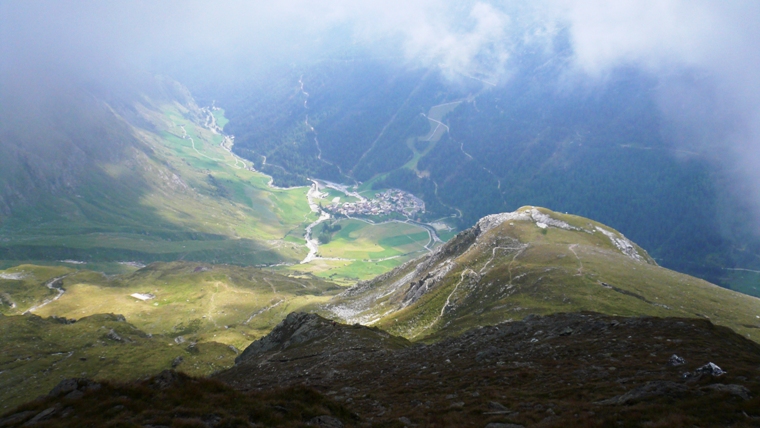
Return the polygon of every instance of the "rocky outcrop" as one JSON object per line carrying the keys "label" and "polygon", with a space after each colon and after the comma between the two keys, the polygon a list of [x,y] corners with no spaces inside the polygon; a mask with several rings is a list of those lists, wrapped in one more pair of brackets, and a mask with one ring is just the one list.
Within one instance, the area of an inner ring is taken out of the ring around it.
{"label": "rocky outcrop", "polygon": [[[528,316],[524,320],[473,329],[459,336],[428,345],[389,346],[374,342],[380,339],[391,345],[396,338],[381,331],[336,323],[309,314],[291,314],[271,335],[260,340],[235,367],[216,377],[242,390],[261,390],[292,385],[308,385],[349,406],[368,421],[400,421],[407,426],[460,426],[458,422],[478,420],[479,426],[494,424],[565,426],[603,425],[643,414],[655,421],[676,415],[694,421],[712,418],[711,412],[731,413],[760,391],[760,380],[754,372],[760,364],[760,346],[706,320],[670,318],[628,318],[589,313]],[[731,370],[719,377],[696,371],[710,359]],[[689,370],[696,375],[684,377]]]}
{"label": "rocky outcrop", "polygon": [[309,340],[324,336],[330,332],[326,328],[329,321],[314,314],[302,313],[291,313],[267,335],[248,346],[236,359],[236,364],[248,359],[253,356],[275,349],[280,350],[284,350],[293,345],[303,343]]}
{"label": "rocky outcrop", "polygon": [[349,350],[364,349],[395,349],[410,344],[405,339],[393,337],[379,329],[358,325],[349,326],[332,321],[315,314],[305,313],[291,313],[267,335],[248,346],[235,360],[237,365],[247,362],[255,361],[259,364],[269,360],[275,354],[279,360],[290,359],[311,358],[322,355],[331,355]]}

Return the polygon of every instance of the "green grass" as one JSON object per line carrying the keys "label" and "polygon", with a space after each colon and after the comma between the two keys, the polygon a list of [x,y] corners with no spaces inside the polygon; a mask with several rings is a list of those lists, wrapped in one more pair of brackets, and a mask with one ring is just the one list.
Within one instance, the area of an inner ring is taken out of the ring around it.
{"label": "green grass", "polygon": [[[161,112],[141,109],[144,119],[152,123],[157,132],[153,133],[135,128],[135,133],[149,150],[133,150],[125,154],[122,161],[112,164],[92,165],[89,178],[81,183],[76,196],[56,196],[16,212],[12,217],[3,219],[2,228],[4,239],[0,244],[0,260],[47,260],[76,259],[96,262],[172,260],[180,258],[203,261],[227,260],[243,264],[263,264],[299,260],[307,252],[303,246],[281,241],[290,231],[304,224],[310,212],[305,198],[306,188],[282,190],[268,187],[269,176],[238,167],[242,164],[220,146],[221,137],[187,120],[190,115],[184,107],[176,104],[164,106]],[[196,145],[183,138],[179,125],[183,125]],[[222,112],[216,110],[217,119],[221,119]]]}
{"label": "green grass", "polygon": [[[18,305],[15,309],[3,303],[0,329],[3,345],[0,349],[0,402],[9,406],[45,393],[63,378],[83,376],[125,380],[153,374],[170,367],[174,357],[181,356],[186,360],[180,368],[189,374],[204,375],[230,366],[236,354],[229,346],[242,350],[254,340],[266,334],[289,313],[306,307],[325,303],[343,288],[310,275],[287,276],[256,268],[181,262],[154,264],[130,273],[111,276],[88,270],[77,270],[69,267],[24,265],[0,271],[5,279],[0,279],[4,295]],[[58,294],[45,287],[46,281],[63,276],[63,297],[33,311],[34,315],[20,315],[28,309]],[[112,328],[132,342],[118,342],[102,338]],[[38,316],[77,319],[75,324],[64,324]],[[152,294],[156,297],[145,301],[132,297],[133,293]],[[122,314],[128,322],[119,322],[102,314]],[[186,348],[190,342],[197,342],[199,351],[188,352]],[[186,342],[181,345],[174,342],[180,335]],[[32,377],[34,381],[27,383],[21,380]]]}
{"label": "green grass", "polygon": [[[451,257],[452,269],[429,287],[419,300],[410,305],[400,305],[410,287],[388,288],[416,267],[414,263],[385,280],[376,282],[362,294],[334,301],[332,307],[348,306],[356,309],[348,321],[373,322],[379,327],[408,338],[437,337],[438,332],[449,335],[460,333],[477,326],[521,319],[530,314],[546,314],[562,312],[594,311],[613,315],[708,318],[715,323],[729,327],[747,338],[760,342],[760,299],[728,290],[695,278],[657,266],[645,252],[636,246],[642,260],[635,260],[619,251],[607,236],[594,229],[600,226],[620,237],[614,230],[584,218],[542,210],[545,214],[585,230],[572,231],[555,228],[541,229],[531,220],[508,221],[480,236],[477,245],[468,244],[458,248]],[[406,284],[418,282],[434,272],[428,270],[406,280]],[[462,242],[462,238],[455,238],[450,245]],[[440,261],[433,266],[443,266]]]}
{"label": "green grass", "polygon": [[[150,130],[133,127],[140,144],[127,150],[116,162],[89,166],[88,175],[79,184],[75,195],[62,193],[16,211],[12,217],[0,219],[0,267],[8,267],[28,261],[40,264],[55,264],[61,260],[85,261],[88,268],[111,273],[123,273],[129,271],[117,262],[191,261],[266,266],[284,263],[296,264],[308,254],[304,239],[305,227],[317,218],[307,204],[306,187],[286,189],[270,188],[271,177],[242,167],[249,162],[238,159],[221,147],[222,137],[192,122],[195,113],[176,103],[163,105],[159,110],[136,106],[143,120],[151,124]],[[345,233],[319,251],[323,256],[351,259],[339,266],[319,262],[307,267],[297,266],[322,277],[330,277],[344,284],[374,274],[421,253],[428,237],[421,228],[395,223],[374,226],[362,225],[362,231],[354,235]],[[338,195],[343,203],[355,199],[328,188],[327,203]],[[371,183],[365,183],[360,190],[370,198],[378,191],[371,189]],[[220,126],[225,122],[223,109],[212,112]],[[393,263],[377,262],[388,257],[404,258]]]}
{"label": "green grass", "polygon": [[319,247],[319,254],[324,257],[347,258],[357,260],[369,260],[373,261],[384,258],[422,252],[429,239],[428,233],[418,226],[396,222],[373,225],[357,220],[342,220],[338,223],[343,227],[333,237],[329,243]]}
{"label": "green grass", "polygon": [[[316,278],[296,279],[254,268],[181,262],[154,264],[130,274],[110,276],[97,272],[59,267],[20,266],[2,273],[23,273],[24,280],[2,280],[3,289],[18,306],[15,310],[3,304],[3,313],[18,314],[56,294],[43,285],[51,278],[67,275],[62,281],[65,292],[61,298],[33,312],[41,316],[56,316],[76,319],[100,313],[120,313],[140,329],[151,334],[178,335],[183,326],[195,321],[198,328],[191,333],[195,341],[217,341],[243,348],[253,340],[266,333],[288,313],[308,304],[324,302],[341,290],[336,285]],[[143,301],[130,296],[135,293],[154,293],[155,299]]]}
{"label": "green grass", "polygon": [[221,129],[225,129],[224,128],[229,121],[225,116],[225,112],[224,109],[217,109],[213,111],[213,114],[217,124]]}
{"label": "green grass", "polygon": [[[407,147],[413,152],[413,156],[411,160],[404,165],[403,168],[411,169],[419,174],[421,173],[417,168],[419,160],[433,150],[437,143],[447,131],[446,127],[438,123],[443,121],[444,117],[459,106],[460,102],[453,102],[432,107],[427,114],[430,125],[430,130],[425,136],[416,138],[409,138],[406,142]],[[424,149],[420,150],[416,144],[425,141]]]}
{"label": "green grass", "polygon": [[[174,359],[181,356],[184,360],[179,367],[188,374],[205,375],[229,367],[233,364],[236,353],[226,345],[215,342],[199,343],[195,349],[188,350],[188,344],[178,345],[170,337],[146,334],[127,322],[119,321],[114,315],[96,315],[83,318],[73,324],[63,324],[50,318],[41,318],[34,315],[0,316],[0,334],[4,340],[0,351],[0,411],[4,412],[15,406],[45,394],[63,379],[77,377],[124,380],[135,379],[154,374],[171,367]],[[119,341],[107,337],[111,329],[123,340]]]}

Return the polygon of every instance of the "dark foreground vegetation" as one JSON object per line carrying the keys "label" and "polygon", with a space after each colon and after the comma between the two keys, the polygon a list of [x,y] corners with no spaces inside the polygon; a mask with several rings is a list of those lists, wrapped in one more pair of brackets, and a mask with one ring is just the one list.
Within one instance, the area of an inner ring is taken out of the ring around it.
{"label": "dark foreground vegetation", "polygon": [[92,381],[85,379],[70,379],[63,381],[46,396],[19,407],[8,416],[0,419],[0,426],[79,427],[170,427],[226,427],[271,426],[293,427],[323,421],[351,423],[357,418],[342,405],[327,398],[310,388],[300,386],[253,393],[244,393],[237,391],[217,380],[191,377],[174,371],[165,371],[147,380],[125,384]]}
{"label": "dark foreground vegetation", "polygon": [[21,406],[0,418],[0,426],[125,426],[219,427],[236,426],[375,426],[379,427],[434,426],[511,427],[520,426],[649,426],[653,427],[732,426],[760,426],[760,345],[706,320],[677,318],[625,318],[590,313],[560,314],[474,329],[458,337],[446,339],[432,345],[414,344],[375,328],[338,324],[314,314],[291,314],[267,336],[253,343],[238,359],[236,366],[209,379],[192,378],[169,370],[144,381],[127,384],[96,383],[82,379],[64,381],[47,396]]}

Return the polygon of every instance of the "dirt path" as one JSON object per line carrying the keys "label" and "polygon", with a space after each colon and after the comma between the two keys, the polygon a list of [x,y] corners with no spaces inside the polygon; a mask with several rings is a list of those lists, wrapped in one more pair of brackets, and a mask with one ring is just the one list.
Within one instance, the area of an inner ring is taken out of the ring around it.
{"label": "dirt path", "polygon": [[582,276],[583,274],[583,265],[582,261],[575,250],[575,248],[579,244],[571,244],[570,246],[569,244],[569,249],[575,256],[578,261],[579,265],[577,272],[575,276]]}

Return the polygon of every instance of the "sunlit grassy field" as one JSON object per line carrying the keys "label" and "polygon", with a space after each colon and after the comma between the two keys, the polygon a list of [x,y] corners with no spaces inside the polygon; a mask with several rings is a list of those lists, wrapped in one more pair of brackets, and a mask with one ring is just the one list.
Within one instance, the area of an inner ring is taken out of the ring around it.
{"label": "sunlit grassy field", "polygon": [[[257,268],[184,262],[154,264],[127,274],[112,275],[60,266],[24,265],[0,271],[0,288],[2,295],[0,322],[0,402],[3,406],[17,404],[45,393],[63,378],[83,376],[126,380],[154,374],[170,367],[176,356],[184,357],[180,369],[192,374],[203,375],[231,366],[237,352],[267,333],[289,313],[308,306],[324,303],[343,288],[309,275],[285,276]],[[47,282],[60,277],[59,286],[66,290],[58,300],[52,300],[59,292],[46,287]],[[124,340],[108,338],[111,328]],[[79,320],[71,325],[51,317]],[[120,314],[123,320],[104,314]],[[21,315],[32,307],[32,314]]]}

